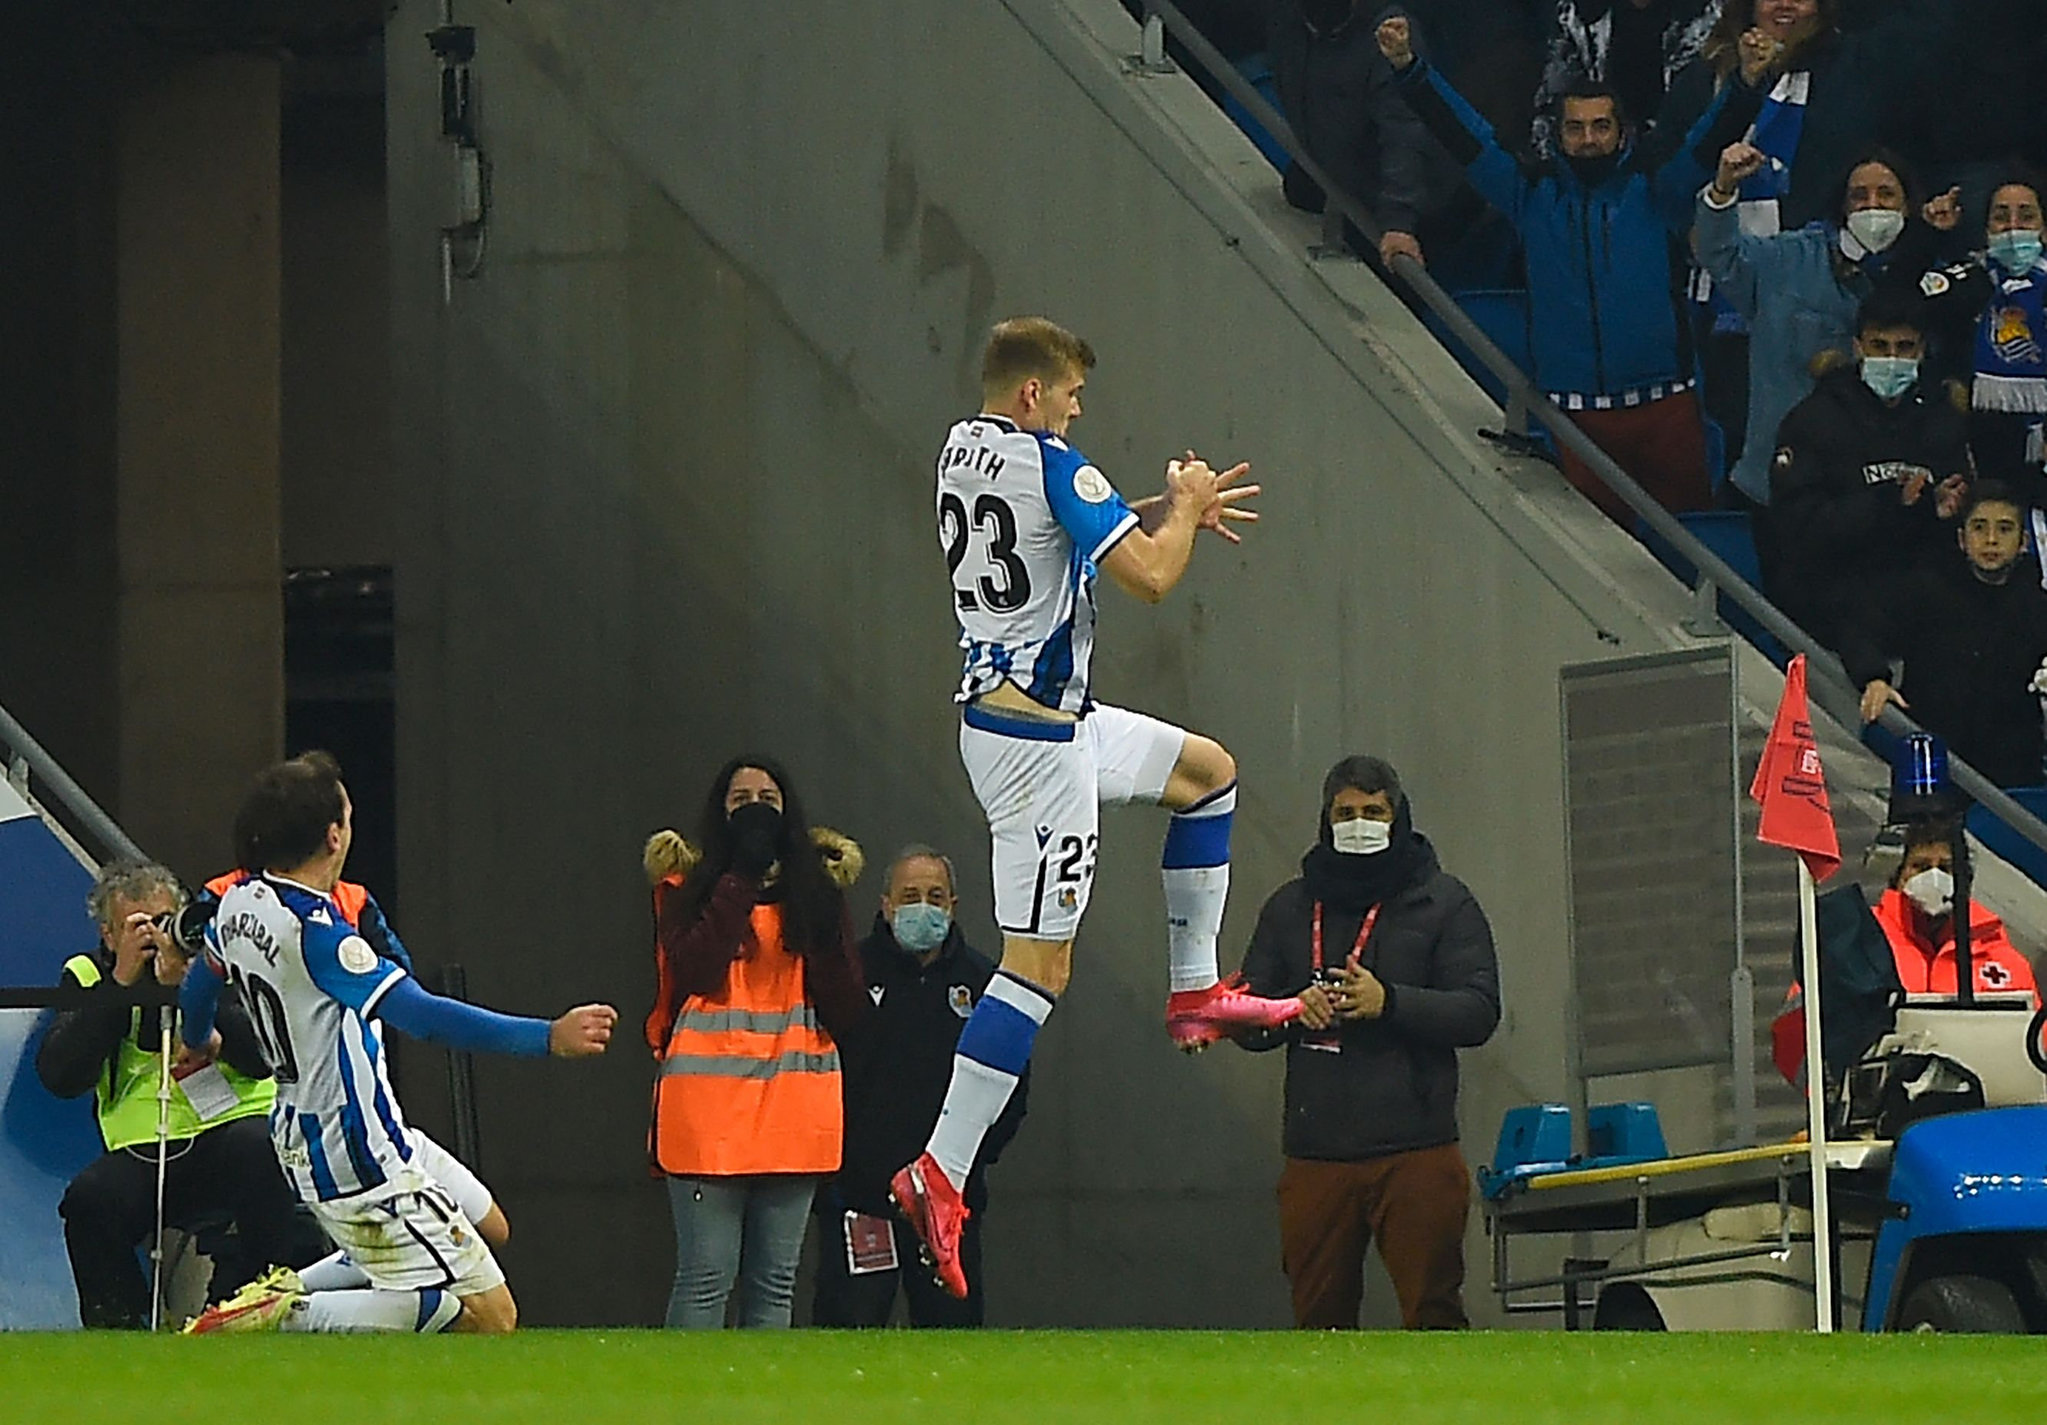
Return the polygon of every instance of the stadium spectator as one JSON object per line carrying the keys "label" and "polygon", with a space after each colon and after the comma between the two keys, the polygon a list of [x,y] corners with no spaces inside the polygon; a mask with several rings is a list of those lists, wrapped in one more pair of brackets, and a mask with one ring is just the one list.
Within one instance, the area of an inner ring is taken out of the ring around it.
{"label": "stadium spectator", "polygon": [[[175,876],[161,865],[128,862],[108,865],[97,877],[87,902],[102,939],[98,949],[66,962],[60,983],[86,991],[88,1004],[59,1012],[37,1049],[36,1070],[46,1089],[64,1099],[92,1092],[106,1153],[81,1170],[59,1204],[83,1322],[88,1327],[146,1328],[151,1318],[150,1290],[136,1252],[155,1232],[161,1036],[168,1007],[140,1007],[128,990],[180,986],[191,961],[165,927],[186,898]],[[246,1014],[238,1005],[226,1005],[220,1016],[214,1049],[203,1053],[174,1047],[164,1172],[165,1222],[185,1227],[224,1213],[235,1223],[245,1262],[219,1262],[209,1295],[226,1296],[271,1263],[308,1261],[306,1234],[296,1226],[294,1196],[279,1168],[266,1123],[276,1089]]]}
{"label": "stadium spectator", "polygon": [[[1670,154],[1629,141],[1625,113],[1611,87],[1575,84],[1559,97],[1557,114],[1562,156],[1527,172],[1499,145],[1491,129],[1432,66],[1413,52],[1407,19],[1395,16],[1377,30],[1379,46],[1399,76],[1397,88],[1480,190],[1520,233],[1526,250],[1535,379],[1583,430],[1668,510],[1697,510],[1712,502],[1704,436],[1693,380],[1694,363],[1682,296],[1683,259],[1676,244],[1706,160],[1686,147]],[[1634,513],[1575,454],[1563,453],[1566,478],[1618,523],[1630,528]],[[1718,116],[1718,100],[1685,141],[1697,146]]]}
{"label": "stadium spectator", "polygon": [[987,1170],[1014,1136],[1024,1116],[1029,1079],[1028,1068],[981,1145],[963,1194],[970,1213],[959,1250],[969,1289],[964,1301],[949,1295],[918,1264],[918,1236],[894,1209],[888,1182],[898,1166],[920,1154],[944,1102],[959,1034],[994,972],[994,964],[968,944],[957,921],[955,882],[951,860],[930,846],[914,845],[900,852],[892,864],[874,928],[858,948],[873,1013],[859,1038],[844,1053],[845,1145],[843,1166],[818,1194],[820,1241],[813,1322],[817,1326],[872,1327],[886,1326],[900,1289],[913,1327],[981,1326],[985,1307],[980,1245],[987,1207]]}
{"label": "stadium spectator", "polygon": [[[1287,121],[1309,155],[1343,191],[1367,205],[1384,235],[1379,250],[1385,262],[1402,253],[1420,260],[1469,228],[1482,210],[1455,163],[1395,91],[1395,75],[1373,38],[1374,0],[1275,0],[1269,13],[1267,51]],[[1311,212],[1323,211],[1325,193],[1300,165],[1286,170],[1283,187],[1289,203]],[[1351,230],[1348,241],[1360,246],[1363,236]]]}
{"label": "stadium spectator", "polygon": [[[1905,824],[1903,857],[1872,913],[1890,946],[1902,989],[1910,995],[1952,995],[1957,993],[1958,971],[1953,919],[1953,822],[1922,818]],[[1972,898],[1970,905],[1970,944],[1973,975],[1978,993],[2038,992],[2031,965],[2010,941],[2002,920]],[[1772,1057],[1781,1074],[1794,1085],[1804,1083],[1805,1033],[1802,992],[1794,984],[1772,1026]]]}
{"label": "stadium spectator", "polygon": [[[1972,484],[1958,520],[1961,555],[1943,558],[1905,580],[1851,624],[1841,652],[1851,678],[1862,691],[1863,720],[1874,721],[1888,703],[1907,708],[1922,725],[1945,738],[1954,752],[2001,787],[2034,786],[2044,781],[2041,689],[2047,682],[2047,594],[2021,563],[2027,547],[2027,505],[2010,487],[1984,479]],[[1902,691],[1892,683],[1891,663],[1903,659]]]}
{"label": "stadium spectator", "polygon": [[1284,1266],[1291,1284],[1295,1323],[1302,1328],[1356,1328],[1362,1299],[1364,1254],[1375,1240],[1391,1277],[1406,1328],[1456,1328],[1468,1325],[1461,1294],[1470,1180],[1457,1140],[1457,1050],[1484,1044],[1498,1023],[1500,1004],[1492,934],[1471,891],[1441,869],[1428,839],[1413,829],[1411,806],[1392,767],[1376,757],[1353,756],[1336,763],[1324,781],[1317,841],[1302,860],[1302,876],[1278,888],[1264,905],[1243,964],[1242,976],[1257,994],[1301,994],[1305,1011],[1296,1025],[1239,1041],[1255,1051],[1287,1046],[1283,1147],[1286,1159],[1278,1188]]}
{"label": "stadium spectator", "polygon": [[667,1176],[676,1236],[676,1272],[666,1320],[670,1327],[718,1328],[737,1280],[736,1324],[745,1327],[788,1326],[798,1262],[816,1185],[840,1166],[843,1124],[840,1045],[857,1028],[867,1008],[843,892],[863,866],[857,844],[809,823],[787,774],[770,759],[746,756],[726,764],[710,786],[699,820],[697,851],[671,830],[650,837],[644,860],[654,887],[658,945],[656,1002],[645,1023],[646,1042],[661,1062],[651,1137],[656,1166]]}
{"label": "stadium spectator", "polygon": [[1721,0],[1557,0],[1541,86],[1536,90],[1533,136],[1538,153],[1555,152],[1554,107],[1568,88],[1589,81],[1611,85],[1624,112],[1648,118],[1659,115],[1671,81],[1698,57],[1721,14]]}
{"label": "stadium spectator", "polygon": [[1914,0],[1863,0],[1851,24],[1845,24],[1841,0],[1727,0],[1699,58],[1673,81],[1658,123],[1688,130],[1759,42],[1767,48],[1771,83],[1761,92],[1747,139],[1767,160],[1744,176],[1740,192],[1744,230],[1759,237],[1838,219],[1837,184],[1849,163],[1875,143],[1911,154],[1924,125],[1919,96],[1935,87],[1922,82],[1930,26],[1929,7]]}
{"label": "stadium spectator", "polygon": [[1765,571],[1767,594],[1822,645],[1839,649],[1854,629],[1868,621],[1900,585],[1943,563],[1952,523],[1964,498],[1969,472],[1966,420],[1944,389],[1927,390],[1917,376],[1925,345],[1921,307],[1916,292],[1883,289],[1862,304],[1854,338],[1855,362],[1833,366],[1782,423],[1771,467],[1771,507],[1762,517],[1762,541],[1775,552]]}
{"label": "stadium spectator", "polygon": [[[1749,328],[1749,394],[1743,450],[1728,476],[1741,494],[1759,505],[1770,502],[1770,470],[1778,429],[1788,412],[1814,389],[1813,361],[1827,351],[1844,351],[1851,344],[1856,307],[1879,285],[1911,287],[1922,274],[1943,230],[1959,221],[1959,205],[1950,193],[1923,205],[1920,218],[1913,218],[1913,179],[1904,161],[1885,149],[1870,149],[1845,171],[1836,199],[1837,220],[1770,235],[1747,234],[1736,211],[1742,184],[1766,165],[1766,154],[1746,141],[1731,144],[1721,153],[1712,182],[1699,193],[1694,237],[1698,261]],[[1772,550],[1761,547],[1767,580]]]}
{"label": "stadium spectator", "polygon": [[1971,389],[1970,445],[1978,472],[2009,483],[2030,503],[2038,506],[2047,492],[2042,482],[2043,422],[2047,422],[2047,262],[2042,255],[2042,181],[2027,170],[2010,173],[1990,194],[1985,250],[1965,261],[1925,273],[1920,287],[1943,330],[1954,334],[1953,345],[1966,353]]}
{"label": "stadium spectator", "polygon": [[[1835,216],[1831,188],[1853,151],[1879,138],[1901,148],[1918,126],[1899,117],[1924,86],[1925,66],[1901,66],[1898,61],[1925,48],[1924,21],[1907,26],[1903,12],[1888,0],[1862,8],[1873,13],[1844,37],[1835,0],[1727,0],[1699,59],[1674,81],[1659,122],[1682,126],[1731,76],[1762,62],[1755,95],[1736,95],[1729,106],[1747,125],[1738,136],[1764,154],[1766,161],[1740,184],[1737,210],[1742,232],[1761,238]],[[1750,376],[1747,321],[1702,268],[1693,273],[1694,320],[1700,332],[1705,407],[1723,433],[1726,462],[1734,466],[1749,449],[1748,392]],[[1758,502],[1757,485],[1736,481],[1736,491]],[[1767,462],[1767,445],[1755,458]]]}

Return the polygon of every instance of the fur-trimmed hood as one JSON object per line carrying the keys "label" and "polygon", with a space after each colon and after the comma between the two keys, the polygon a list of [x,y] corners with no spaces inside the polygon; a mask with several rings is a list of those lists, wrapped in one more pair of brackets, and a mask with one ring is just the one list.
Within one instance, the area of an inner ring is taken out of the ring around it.
{"label": "fur-trimmed hood", "polygon": [[[666,882],[681,884],[701,860],[701,852],[679,833],[670,828],[652,833],[643,847],[643,866],[651,886]],[[811,828],[810,837],[830,879],[842,890],[850,889],[864,871],[864,853],[858,843],[846,835],[825,826]]]}

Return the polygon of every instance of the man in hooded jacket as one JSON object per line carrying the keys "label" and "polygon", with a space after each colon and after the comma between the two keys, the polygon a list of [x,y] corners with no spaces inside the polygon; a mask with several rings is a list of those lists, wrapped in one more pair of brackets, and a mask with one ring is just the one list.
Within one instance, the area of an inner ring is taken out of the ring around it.
{"label": "man in hooded jacket", "polygon": [[[1561,157],[1526,169],[1501,145],[1493,131],[1431,64],[1413,51],[1409,20],[1394,15],[1375,31],[1380,50],[1398,77],[1394,87],[1478,190],[1519,233],[1526,253],[1534,379],[1581,429],[1638,484],[1670,511],[1705,509],[1713,500],[1703,425],[1694,387],[1696,364],[1683,300],[1685,264],[1679,240],[1688,222],[1689,195],[1702,184],[1722,140],[1739,135],[1720,124],[1730,90],[1722,90],[1688,134],[1637,144],[1617,92],[1605,84],[1575,83],[1559,96],[1555,110]],[[1575,452],[1563,451],[1563,471],[1572,484],[1625,528],[1635,514]]]}
{"label": "man in hooded jacket", "polygon": [[1303,875],[1276,890],[1263,908],[1241,972],[1256,993],[1301,993],[1304,1013],[1292,1027],[1240,1039],[1252,1051],[1287,1046],[1283,1145],[1286,1161],[1278,1187],[1283,1255],[1297,1327],[1356,1328],[1362,1299],[1364,1253],[1376,1239],[1408,1328],[1464,1328],[1462,1248],[1470,1196],[1470,1177],[1457,1142],[1457,1050],[1486,1043],[1501,1017],[1497,967],[1489,924],[1469,889],[1441,869],[1428,839],[1413,830],[1411,809],[1394,768],[1376,757],[1356,756],[1339,761],[1325,779],[1317,843],[1302,860]]}

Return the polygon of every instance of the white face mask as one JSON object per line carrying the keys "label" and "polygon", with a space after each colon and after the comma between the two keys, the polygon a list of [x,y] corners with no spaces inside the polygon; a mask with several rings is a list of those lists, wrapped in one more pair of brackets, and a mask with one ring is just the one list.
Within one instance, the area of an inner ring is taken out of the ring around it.
{"label": "white face mask", "polygon": [[1331,839],[1335,850],[1346,855],[1372,855],[1385,851],[1389,845],[1392,829],[1390,823],[1364,818],[1331,823]]}
{"label": "white face mask", "polygon": [[1936,867],[1918,873],[1905,881],[1901,889],[1928,916],[1937,918],[1949,914],[1953,906],[1954,879],[1949,871]]}
{"label": "white face mask", "polygon": [[1879,253],[1886,251],[1897,239],[1905,226],[1906,218],[1904,213],[1892,209],[1879,208],[1858,210],[1848,214],[1845,225],[1848,232],[1868,253]]}

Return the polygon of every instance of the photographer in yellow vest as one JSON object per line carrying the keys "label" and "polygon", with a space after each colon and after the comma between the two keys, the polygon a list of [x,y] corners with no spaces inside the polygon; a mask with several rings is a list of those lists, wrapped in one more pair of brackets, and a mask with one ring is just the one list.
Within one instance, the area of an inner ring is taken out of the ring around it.
{"label": "photographer in yellow vest", "polygon": [[[141,1328],[150,1320],[150,1289],[139,1253],[155,1234],[162,1017],[175,1015],[171,1000],[191,960],[171,934],[171,921],[187,900],[174,874],[159,865],[124,861],[101,869],[87,900],[102,943],[65,963],[61,984],[85,991],[83,1005],[59,1012],[37,1050],[37,1075],[53,1094],[67,1099],[92,1092],[106,1152],[73,1179],[60,1205],[82,1322],[87,1327]],[[214,1042],[206,1052],[189,1051],[175,1033],[164,1154],[164,1217],[174,1227],[226,1213],[236,1224],[246,1263],[218,1263],[208,1295],[219,1298],[271,1263],[295,1260],[294,1242],[304,1236],[294,1217],[295,1200],[276,1161],[266,1122],[276,1088],[240,1005],[223,1001]]]}

